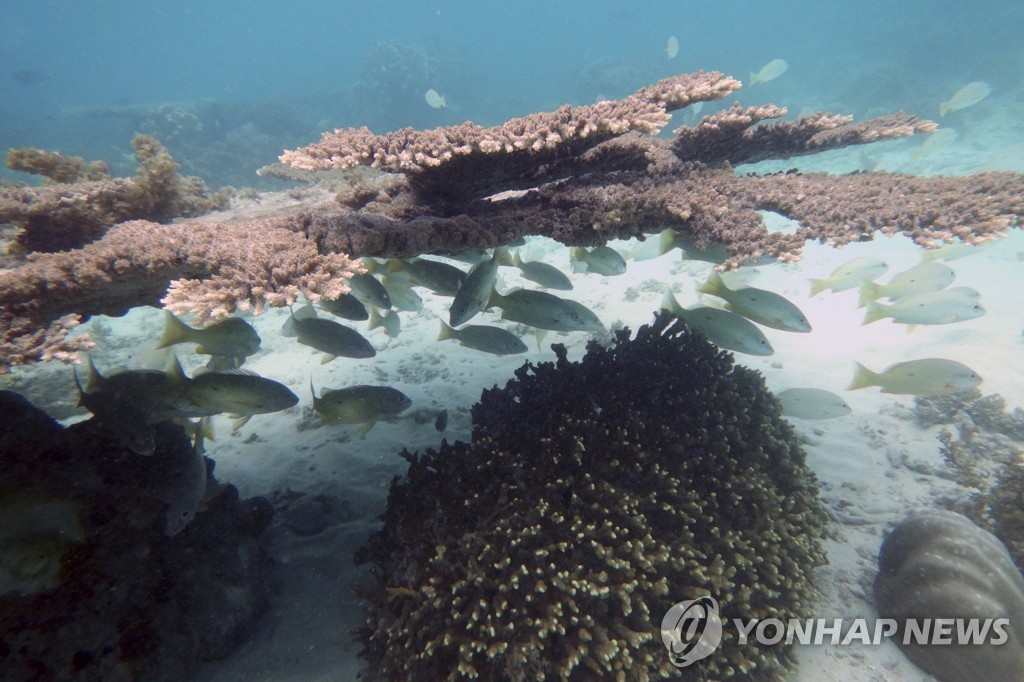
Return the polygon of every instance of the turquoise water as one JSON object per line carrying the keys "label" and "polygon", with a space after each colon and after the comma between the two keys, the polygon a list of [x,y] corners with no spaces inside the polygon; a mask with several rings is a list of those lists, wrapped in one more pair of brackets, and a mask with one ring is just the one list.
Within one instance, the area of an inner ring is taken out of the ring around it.
{"label": "turquoise water", "polygon": [[[764,91],[740,93],[741,101],[769,99],[796,112],[809,107],[859,115],[902,108],[917,115],[935,115],[935,106],[963,83],[984,79],[1000,92],[1021,86],[1023,58],[1018,35],[1024,9],[1012,2],[873,2],[850,3],[551,2],[469,3],[205,2],[145,4],[124,1],[8,3],[0,23],[0,83],[0,148],[28,145],[106,161],[123,174],[132,166],[124,151],[129,138],[139,127],[157,132],[186,169],[215,185],[253,183],[252,167],[271,163],[280,149],[308,142],[330,127],[367,125],[377,133],[404,126],[429,127],[471,120],[487,126],[524,113],[622,96],[661,77],[687,71],[716,69],[743,79],[775,57],[788,60],[790,71]],[[445,95],[450,105],[441,111],[424,106],[422,94],[430,87]],[[156,111],[164,104],[183,114],[176,124]],[[667,39],[675,35],[680,52],[670,61],[665,54]],[[381,45],[398,49],[380,56]]]}
{"label": "turquoise water", "polygon": [[[150,133],[167,145],[184,174],[201,176],[210,186],[257,187],[237,199],[237,212],[330,198],[330,191],[276,192],[291,185],[255,172],[334,127],[368,126],[377,134],[402,127],[429,128],[470,121],[490,126],[527,113],[621,97],[669,75],[698,70],[719,70],[748,84],[731,98],[703,104],[703,116],[734,102],[787,106],[790,117],[821,110],[864,118],[900,110],[939,121],[938,105],[972,80],[987,82],[991,95],[940,120],[957,138],[927,151],[917,137],[739,168],[739,172],[888,170],[924,175],[1024,169],[1024,46],[1020,41],[1024,4],[1013,2],[556,2],[257,2],[40,2],[0,8],[0,148],[31,146],[108,162],[115,176],[136,172],[129,141],[136,132]],[[500,325],[522,337],[527,354],[492,356],[435,338],[452,299],[418,289],[424,309],[402,312],[398,336],[352,322],[377,350],[373,359],[341,358],[321,365],[321,356],[282,334],[286,308],[249,319],[262,338],[262,348],[244,367],[286,385],[300,402],[276,414],[259,414],[233,433],[230,419],[218,416],[206,448],[220,482],[236,485],[243,497],[268,496],[279,512],[265,539],[281,582],[266,612],[229,656],[209,657],[193,676],[210,681],[353,680],[363,667],[351,630],[366,624],[354,587],[367,584],[367,569],[353,565],[351,555],[379,526],[390,482],[409,468],[398,453],[471,438],[471,407],[491,386],[502,386],[523,362],[553,361],[550,343],[565,343],[571,360],[582,358],[589,335],[579,332],[536,338],[532,330],[485,312],[472,322]],[[903,237],[855,244],[840,250],[810,244],[799,264],[763,264],[749,281],[797,304],[815,327],[809,335],[766,330],[774,356],[737,355],[737,361],[762,373],[770,389],[819,388],[841,395],[851,412],[828,421],[794,421],[837,531],[825,544],[830,563],[819,570],[819,617],[873,616],[870,588],[882,535],[909,511],[964,500],[971,491],[938,452],[940,425],[922,426],[913,420],[914,399],[867,390],[847,391],[856,360],[877,371],[896,362],[938,356],[966,363],[985,379],[980,391],[1004,397],[1009,410],[1024,404],[1020,292],[1024,239],[1018,229],[993,247],[951,263],[958,285],[976,288],[988,312],[981,318],[915,330],[885,320],[863,327],[855,290],[809,296],[807,278],[822,278],[853,257],[883,258],[890,266],[884,280],[919,263],[922,251]],[[621,276],[572,273],[566,248],[549,240],[529,239],[519,252],[568,272],[576,289],[567,295],[591,308],[606,326],[646,324],[668,289],[684,307],[710,301],[695,290],[712,272],[709,264],[651,253],[652,241],[614,243],[629,265]],[[322,425],[310,402],[311,378],[318,389],[377,383],[402,390],[412,407],[362,436],[351,424]],[[81,328],[98,342],[93,356],[103,373],[146,366],[164,324],[162,311],[139,307],[122,318],[95,317]],[[857,649],[801,649],[791,679],[922,679],[922,674],[892,645]],[[83,418],[70,368],[55,362],[15,369],[0,385],[23,393],[67,425]],[[777,58],[789,65],[779,77],[750,87],[750,75]],[[189,344],[177,347],[185,370],[192,377],[207,360]],[[499,287],[535,286],[508,267],[500,268]],[[317,497],[313,522],[295,511],[296,501]],[[37,178],[1,169],[0,180],[35,183]],[[445,97],[446,107],[434,109],[424,97],[431,88]],[[685,109],[664,130],[699,120]],[[1022,443],[996,440],[991,449],[1015,453]],[[448,416],[444,434],[433,426],[442,409]],[[767,215],[771,229],[789,229],[784,220]],[[295,531],[305,523],[325,524],[318,532]],[[679,47],[673,57],[665,51],[672,36]]]}

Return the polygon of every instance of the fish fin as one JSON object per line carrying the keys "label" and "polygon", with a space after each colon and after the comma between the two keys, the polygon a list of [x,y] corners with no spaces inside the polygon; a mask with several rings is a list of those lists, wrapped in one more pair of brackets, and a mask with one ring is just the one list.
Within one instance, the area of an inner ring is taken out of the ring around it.
{"label": "fish fin", "polygon": [[876,301],[881,295],[880,285],[869,280],[864,280],[860,287],[859,294],[858,307],[865,307],[869,301]]}
{"label": "fish fin", "polygon": [[681,318],[681,306],[675,298],[671,290],[667,288],[660,304],[661,309],[665,310]]}
{"label": "fish fin", "polygon": [[[496,249],[495,248],[494,257],[498,265],[502,266],[511,267],[515,266],[516,264],[508,248],[503,246]],[[517,252],[515,256],[519,256]]]}
{"label": "fish fin", "polygon": [[204,355],[208,354],[204,346],[200,345],[198,345],[195,349],[196,354]]}
{"label": "fish fin", "polygon": [[448,325],[442,320],[439,321],[441,325],[437,341],[443,341],[448,340],[452,338],[452,328]]}
{"label": "fish fin", "polygon": [[378,308],[375,306],[370,306],[370,312],[367,330],[371,330],[383,326],[383,318],[380,314]]}
{"label": "fish fin", "polygon": [[290,308],[291,313],[282,326],[282,336],[293,338],[298,336],[298,332],[296,326],[296,318],[293,310]]}
{"label": "fish fin", "polygon": [[164,369],[172,385],[180,386],[189,380],[176,354],[171,353]]}
{"label": "fish fin", "polygon": [[909,334],[914,332],[918,325],[914,324],[908,324],[907,327],[907,333]]}
{"label": "fish fin", "polygon": [[365,436],[375,425],[376,421],[371,421],[359,425],[356,430],[360,436]]}
{"label": "fish fin", "polygon": [[296,311],[292,311],[292,316],[297,320],[317,318],[317,314],[315,308],[308,302]]}
{"label": "fish fin", "polygon": [[312,396],[314,402],[314,404],[317,399],[317,396],[314,387],[312,375],[310,377],[310,381],[309,383]]}
{"label": "fish fin", "polygon": [[856,367],[852,381],[846,390],[856,390],[872,386],[878,385],[876,381],[878,376],[877,374],[868,369],[859,362],[855,362]]}
{"label": "fish fin", "polygon": [[194,330],[179,319],[174,314],[169,311],[165,310],[165,326],[163,334],[156,348],[159,349],[187,341],[190,334]]}
{"label": "fish fin", "polygon": [[722,297],[722,293],[729,291],[723,281],[720,274],[716,270],[712,270],[707,280],[697,290],[699,293]]}
{"label": "fish fin", "polygon": [[252,415],[244,415],[235,420],[232,425],[232,433],[236,432],[248,422]]}
{"label": "fish fin", "polygon": [[809,297],[813,298],[815,296],[828,288],[828,283],[826,279],[821,279],[809,278],[810,288],[810,292]]}
{"label": "fish fin", "polygon": [[320,364],[326,364],[336,359],[338,356],[334,355],[326,354],[320,359]]}
{"label": "fish fin", "polygon": [[677,232],[671,228],[665,228],[659,235],[659,255],[663,255],[678,247],[677,246]]}
{"label": "fish fin", "polygon": [[535,334],[538,351],[542,353],[542,345],[543,341],[548,334],[548,330],[541,329],[535,328],[534,332]]}
{"label": "fish fin", "polygon": [[101,387],[104,378],[95,364],[91,354],[87,354],[88,373],[86,379],[85,388],[85,392],[91,392]]}
{"label": "fish fin", "polygon": [[576,273],[588,271],[588,267],[584,259],[587,252],[585,248],[581,247],[572,247],[570,250],[570,264],[572,272]]}
{"label": "fish fin", "polygon": [[884,306],[872,300],[865,301],[866,313],[861,323],[862,326],[875,322],[888,316],[887,311],[887,306]]}
{"label": "fish fin", "polygon": [[392,258],[387,260],[387,267],[386,271],[390,274],[391,273],[402,271],[404,270],[405,264],[401,259]]}

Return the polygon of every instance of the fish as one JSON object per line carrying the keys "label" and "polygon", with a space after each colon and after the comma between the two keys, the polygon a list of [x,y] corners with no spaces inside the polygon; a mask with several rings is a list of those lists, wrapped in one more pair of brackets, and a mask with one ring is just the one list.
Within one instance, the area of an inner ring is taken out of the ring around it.
{"label": "fish", "polygon": [[371,304],[383,309],[388,309],[392,306],[389,294],[386,289],[377,278],[368,273],[353,275],[348,281],[352,294],[365,304]]}
{"label": "fish", "polygon": [[719,264],[729,258],[729,253],[723,245],[715,243],[699,249],[692,238],[681,235],[675,229],[667,228],[659,234],[660,251],[662,256],[676,248],[681,249],[683,260],[695,260]]}
{"label": "fish", "polygon": [[426,91],[424,98],[429,107],[437,109],[446,107],[446,99],[435,90],[431,88]]}
{"label": "fish", "polygon": [[573,290],[573,284],[565,274],[550,264],[539,261],[523,261],[517,251],[512,260],[512,265],[520,270],[521,275],[526,279],[534,282],[542,287],[558,290]]}
{"label": "fish", "polygon": [[506,330],[498,327],[482,325],[468,325],[459,329],[454,329],[441,321],[441,326],[437,341],[456,339],[462,346],[473,349],[497,355],[508,355],[522,353],[527,351],[527,346],[517,336]]}
{"label": "fish", "polygon": [[869,281],[862,283],[860,289],[859,306],[864,307],[868,302],[883,298],[895,299],[915,294],[944,289],[952,283],[956,276],[954,271],[945,264],[931,262],[921,264],[896,274],[885,285]]}
{"label": "fish", "polygon": [[768,356],[774,353],[773,347],[760,329],[749,320],[731,311],[701,306],[688,309],[682,308],[670,291],[667,291],[661,303],[662,308],[682,319],[693,329],[703,334],[707,339],[721,348],[757,356]]}
{"label": "fish", "polygon": [[284,325],[283,332],[284,336],[297,337],[297,342],[311,347],[326,354],[320,364],[329,362],[340,356],[359,359],[374,357],[376,352],[372,345],[358,332],[337,322],[316,317],[315,310],[309,305],[305,305],[297,311],[293,311]]}
{"label": "fish", "polygon": [[476,265],[491,258],[485,250],[477,249],[464,249],[456,252],[442,252],[435,254],[437,255],[459,261],[471,265]]}
{"label": "fish", "polygon": [[896,363],[880,373],[873,372],[857,362],[853,379],[846,390],[856,390],[877,385],[883,393],[914,395],[923,397],[953,394],[974,388],[982,383],[982,377],[965,365],[956,361],[940,358],[927,358]]}
{"label": "fish", "polygon": [[86,394],[105,393],[106,397],[95,399],[114,400],[131,405],[145,415],[146,424],[154,424],[175,418],[194,418],[213,415],[218,411],[195,406],[184,394],[184,388],[189,381],[174,354],[168,357],[164,370],[122,370],[103,377],[90,356],[88,360],[89,371],[84,389]]}
{"label": "fish", "polygon": [[589,272],[606,276],[613,276],[623,274],[626,270],[626,262],[618,252],[607,246],[601,246],[590,250],[580,247],[570,248],[570,260],[574,271],[580,271]]}
{"label": "fish", "polygon": [[927,136],[921,145],[918,146],[911,154],[910,158],[914,161],[918,160],[943,148],[951,144],[955,141],[958,136],[957,132],[950,128],[939,128]]}
{"label": "fish", "polygon": [[677,55],[679,50],[679,46],[678,39],[673,35],[668,38],[666,49],[666,55],[669,60],[674,59]]}
{"label": "fish", "polygon": [[783,416],[807,420],[815,420],[841,417],[851,413],[851,407],[839,396],[826,390],[814,388],[791,388],[775,394],[781,406]]}
{"label": "fish", "polygon": [[368,329],[371,330],[380,327],[384,329],[386,335],[390,338],[395,338],[400,334],[401,328],[401,321],[398,313],[394,310],[387,310],[382,316],[376,307],[371,309]]}
{"label": "fish", "polygon": [[187,325],[170,312],[165,310],[165,330],[156,348],[159,349],[182,343],[197,343],[196,352],[200,354],[236,358],[245,358],[259,352],[261,340],[258,334],[251,324],[238,317],[231,317],[204,328],[193,328]]}
{"label": "fish", "polygon": [[960,88],[950,99],[939,104],[939,115],[941,117],[950,112],[959,110],[973,105],[979,102],[988,96],[991,92],[991,86],[985,82],[981,81],[974,81]]}
{"label": "fish", "polygon": [[449,414],[447,409],[441,409],[437,415],[434,424],[435,429],[439,432],[444,432],[447,426]]}
{"label": "fish", "polygon": [[454,297],[466,278],[466,272],[447,263],[420,258],[406,260],[392,259],[388,264],[389,271],[403,271],[409,274],[414,284],[424,287],[437,294]]}
{"label": "fish", "polygon": [[335,299],[321,299],[318,303],[319,308],[336,316],[345,319],[353,321],[364,321],[369,319],[369,313],[363,303],[357,298],[351,294],[343,294]]}
{"label": "fish", "polygon": [[899,298],[889,305],[884,305],[875,301],[866,301],[867,312],[861,324],[866,325],[885,318],[891,318],[893,322],[911,325],[937,325],[953,323],[976,318],[985,314],[986,310],[979,302],[980,294],[974,289],[966,287],[953,288],[921,293]]}
{"label": "fish", "polygon": [[935,248],[925,249],[922,254],[922,263],[938,261],[942,261],[947,262],[980,253],[995,243],[994,239],[975,244],[967,242],[957,241],[950,243],[944,244]]}
{"label": "fish", "polygon": [[710,278],[697,290],[701,293],[717,296],[727,302],[727,309],[757,323],[780,330],[807,334],[812,328],[806,317],[797,306],[778,294],[766,290],[750,287],[731,289],[726,286],[719,273],[712,271]]}
{"label": "fish", "polygon": [[604,330],[603,325],[594,313],[581,304],[541,291],[514,289],[503,296],[493,291],[488,306],[502,309],[501,318],[538,328],[554,331],[586,331],[595,332]]}
{"label": "fish", "polygon": [[228,413],[236,419],[233,432],[242,427],[251,416],[276,412],[290,408],[298,403],[298,397],[285,385],[245,370],[237,369],[217,372],[199,372],[185,385],[184,394],[194,406],[220,413]]}
{"label": "fish", "polygon": [[782,75],[788,68],[788,63],[782,59],[774,59],[765,65],[756,73],[751,72],[749,86],[773,80]]}
{"label": "fish", "polygon": [[354,424],[361,424],[360,434],[364,435],[370,431],[377,421],[399,414],[411,405],[411,400],[404,394],[396,389],[390,387],[367,385],[358,385],[340,389],[323,389],[318,398],[311,379],[310,387],[313,397],[313,408],[320,416],[323,424],[337,423]]}
{"label": "fish", "polygon": [[408,282],[409,278],[405,276],[399,277],[399,275],[404,275],[404,273],[399,273],[383,277],[381,281],[388,293],[394,309],[409,312],[415,312],[423,309],[424,305],[422,298],[414,291],[409,287]]}
{"label": "fish", "polygon": [[478,264],[471,269],[462,285],[456,294],[449,310],[449,323],[453,328],[462,325],[487,307],[488,301],[494,288],[499,259],[503,250],[496,248],[494,253],[490,259]]}
{"label": "fish", "polygon": [[844,291],[860,286],[864,280],[873,280],[884,274],[888,269],[889,265],[880,259],[871,257],[857,257],[839,266],[826,278],[810,279],[810,298],[826,290],[837,292]]}
{"label": "fish", "polygon": [[73,368],[74,382],[79,394],[79,405],[89,410],[93,415],[96,421],[106,432],[116,435],[123,446],[132,452],[141,456],[149,456],[154,453],[156,446],[155,437],[147,416],[133,401],[112,391],[99,390],[91,393],[86,392],[79,380],[76,368]]}
{"label": "fish", "polygon": [[696,120],[702,110],[704,105],[704,101],[699,101],[690,105],[691,115],[693,120]]}

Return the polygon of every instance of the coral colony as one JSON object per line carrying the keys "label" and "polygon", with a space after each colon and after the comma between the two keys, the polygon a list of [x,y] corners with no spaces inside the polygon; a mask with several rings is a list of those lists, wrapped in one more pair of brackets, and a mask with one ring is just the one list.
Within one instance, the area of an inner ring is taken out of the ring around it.
{"label": "coral colony", "polygon": [[[98,180],[0,192],[0,219],[30,228],[34,215],[61,215],[62,240],[53,247],[33,238],[25,243],[33,258],[0,273],[0,361],[6,366],[52,358],[73,359],[90,341],[68,333],[85,318],[98,313],[118,314],[134,306],[163,302],[175,311],[213,320],[241,309],[288,305],[303,294],[314,301],[344,292],[344,279],[360,270],[350,257],[405,256],[499,246],[526,235],[546,235],[568,245],[593,245],[673,228],[699,248],[720,243],[730,253],[729,267],[764,257],[794,260],[808,238],[837,245],[900,233],[927,247],[954,240],[979,241],[1002,234],[1024,210],[1024,180],[1018,173],[994,172],[962,177],[918,177],[892,173],[735,175],[731,164],[767,158],[782,158],[934,130],[936,125],[901,113],[852,124],[849,118],[818,114],[787,122],[768,123],[786,112],[777,107],[731,108],[678,130],[672,142],[652,137],[669,121],[669,112],[699,102],[726,97],[741,86],[737,80],[712,71],[666,78],[623,99],[526,116],[489,129],[468,124],[426,131],[404,130],[377,137],[364,128],[326,133],[320,143],[282,155],[282,161],[298,169],[346,168],[367,164],[394,175],[365,179],[329,201],[284,212],[216,223],[197,221],[161,225],[159,212],[145,220],[117,223],[138,213],[97,209],[97,204],[114,207],[139,195],[139,180]],[[795,234],[769,233],[759,210],[774,211],[801,223]],[[154,193],[177,182],[163,172]],[[513,189],[503,200],[486,200]],[[68,244],[84,246],[59,253]]]}

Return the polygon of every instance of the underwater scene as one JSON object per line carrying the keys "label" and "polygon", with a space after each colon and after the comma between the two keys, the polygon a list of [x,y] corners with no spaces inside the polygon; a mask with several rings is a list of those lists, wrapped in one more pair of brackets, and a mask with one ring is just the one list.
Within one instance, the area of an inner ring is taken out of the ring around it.
{"label": "underwater scene", "polygon": [[717,680],[1024,681],[1024,46],[1024,4],[1011,2],[631,2],[393,3],[41,1],[0,8],[0,337],[0,681]]}

